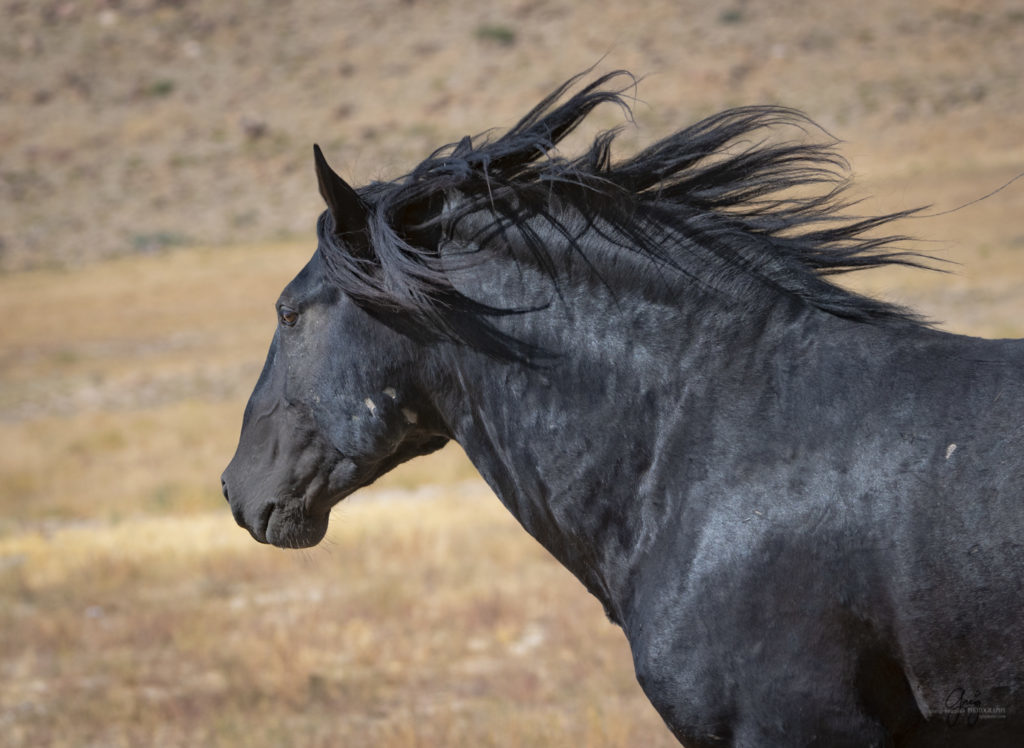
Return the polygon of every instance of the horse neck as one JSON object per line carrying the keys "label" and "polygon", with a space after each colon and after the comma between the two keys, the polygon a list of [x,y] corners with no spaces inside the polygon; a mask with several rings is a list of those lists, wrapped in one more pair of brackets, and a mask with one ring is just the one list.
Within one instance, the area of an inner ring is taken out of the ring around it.
{"label": "horse neck", "polygon": [[489,484],[522,525],[600,598],[615,621],[631,560],[650,542],[651,528],[659,525],[659,513],[669,510],[658,487],[660,442],[668,428],[677,429],[687,403],[728,397],[727,390],[744,388],[764,370],[804,315],[785,303],[751,314],[693,290],[684,304],[645,297],[641,291],[617,292],[599,282],[571,285],[555,293],[521,267],[488,278],[488,300],[502,297],[510,306],[521,301],[523,285],[548,288],[547,308],[501,320],[506,333],[553,353],[553,358],[538,366],[497,360],[458,348],[447,366],[451,380],[445,390],[457,394],[442,408],[453,435]]}

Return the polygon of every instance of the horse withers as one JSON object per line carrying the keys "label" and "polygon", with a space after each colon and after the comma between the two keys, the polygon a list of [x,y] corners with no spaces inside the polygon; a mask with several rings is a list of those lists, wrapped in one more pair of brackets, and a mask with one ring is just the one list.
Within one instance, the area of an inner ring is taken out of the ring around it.
{"label": "horse withers", "polygon": [[[639,683],[674,734],[688,746],[1024,745],[1024,461],[1020,415],[1024,410],[1024,343],[959,337],[932,328],[905,309],[850,292],[828,281],[830,273],[920,261],[875,231],[907,213],[849,218],[843,196],[843,162],[831,142],[808,141],[813,126],[802,114],[778,107],[745,107],[716,114],[620,162],[610,158],[614,133],[602,134],[576,159],[557,155],[558,143],[602,102],[622,105],[631,77],[613,72],[569,94],[577,79],[560,87],[500,138],[468,138],[439,150],[402,178],[352,189],[315,150],[316,173],[327,208],[317,223],[318,250],[276,301],[278,323],[262,373],[246,408],[239,446],[221,481],[236,519],[257,541],[302,548],[322,540],[332,506],[400,463],[456,440],[518,521],[598,597],[630,642]],[[787,141],[765,135],[788,128],[801,136]]]}

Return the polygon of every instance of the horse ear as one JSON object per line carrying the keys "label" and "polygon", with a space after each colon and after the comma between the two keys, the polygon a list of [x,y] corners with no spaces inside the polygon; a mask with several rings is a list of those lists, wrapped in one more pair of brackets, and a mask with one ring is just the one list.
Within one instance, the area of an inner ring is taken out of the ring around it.
{"label": "horse ear", "polygon": [[[334,221],[335,233],[339,235],[359,235],[367,230],[368,213],[366,205],[351,186],[347,183],[331,169],[318,145],[314,145],[314,158],[320,193],[325,201]],[[351,242],[351,237],[346,238]]]}

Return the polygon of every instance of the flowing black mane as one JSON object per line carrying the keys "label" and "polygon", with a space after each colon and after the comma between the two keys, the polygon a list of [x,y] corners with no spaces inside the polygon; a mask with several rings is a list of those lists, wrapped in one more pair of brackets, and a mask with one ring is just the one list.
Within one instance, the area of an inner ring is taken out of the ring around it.
{"label": "flowing black mane", "polygon": [[[842,289],[825,278],[831,274],[891,264],[917,265],[920,255],[891,249],[900,236],[877,236],[874,231],[914,210],[864,218],[847,216],[845,164],[831,137],[824,142],[772,141],[768,132],[784,127],[803,135],[822,131],[801,112],[774,106],[741,107],[718,113],[668,137],[624,161],[613,162],[610,149],[618,130],[601,133],[583,155],[570,159],[557,154],[556,147],[599,104],[614,103],[631,113],[625,94],[636,81],[622,70],[601,77],[566,99],[579,76],[558,87],[503,136],[470,138],[442,147],[406,175],[393,181],[373,183],[358,191],[370,209],[368,251],[355,252],[335,235],[328,212],[319,223],[320,251],[332,281],[370,312],[414,327],[420,333],[467,342],[507,356],[510,342],[491,326],[493,316],[521,311],[495,308],[455,291],[441,265],[438,242],[453,232],[463,218],[487,210],[494,220],[475,237],[482,253],[513,237],[526,245],[538,263],[553,272],[552,243],[586,257],[588,233],[597,231],[606,244],[649,261],[620,266],[656,277],[675,274],[751,305],[782,292],[817,308],[848,319],[879,324],[922,324],[913,312]],[[614,288],[615,277],[602,277]]]}

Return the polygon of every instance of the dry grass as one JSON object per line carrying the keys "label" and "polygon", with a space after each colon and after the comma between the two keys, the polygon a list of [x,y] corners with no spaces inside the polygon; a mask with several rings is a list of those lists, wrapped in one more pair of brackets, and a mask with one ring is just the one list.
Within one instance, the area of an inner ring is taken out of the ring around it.
{"label": "dry grass", "polygon": [[168,256],[116,260],[72,273],[50,271],[0,277],[0,314],[25,322],[0,338],[0,631],[0,727],[9,746],[154,745],[655,745],[672,743],[634,681],[627,643],[581,586],[530,539],[485,488],[457,447],[404,466],[336,509],[331,532],[320,548],[296,554],[259,546],[232,523],[216,480],[234,447],[241,411],[268,341],[276,293],[308,255],[308,247],[273,245],[242,249],[188,249]]}
{"label": "dry grass", "polygon": [[627,646],[620,632],[602,619],[600,607],[525,535],[478,483],[467,483],[416,492],[382,492],[342,510],[323,548],[297,555],[257,546],[229,526],[223,514],[104,523],[13,536],[0,541],[3,644],[0,726],[9,745],[560,745],[668,745],[666,731],[634,684]]}

